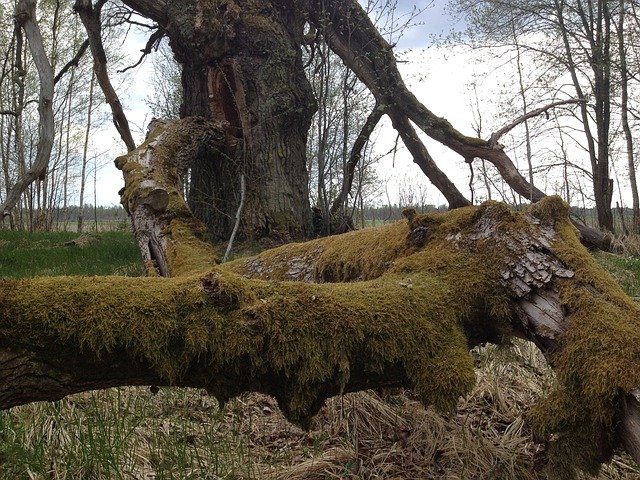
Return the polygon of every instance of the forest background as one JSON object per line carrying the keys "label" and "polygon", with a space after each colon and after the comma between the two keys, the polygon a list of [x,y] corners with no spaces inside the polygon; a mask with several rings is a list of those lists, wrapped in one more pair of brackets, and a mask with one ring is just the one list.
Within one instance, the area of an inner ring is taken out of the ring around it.
{"label": "forest background", "polygon": [[[593,208],[599,196],[615,211],[615,226],[621,234],[637,228],[637,190],[634,172],[638,161],[634,139],[640,116],[635,105],[638,75],[636,39],[638,25],[634,2],[622,2],[608,14],[608,45],[595,45],[597,28],[567,22],[567,45],[549,43],[550,35],[562,41],[553,22],[553,2],[547,2],[547,21],[527,17],[531,2],[518,3],[450,1],[421,2],[368,0],[364,4],[385,37],[396,47],[400,70],[417,97],[465,133],[485,138],[516,121],[500,140],[520,171],[537,187],[549,194],[560,194],[587,222],[598,224]],[[95,228],[97,223],[121,225],[125,214],[117,209],[122,179],[112,160],[125,149],[109,119],[111,114],[93,77],[90,54],[79,56],[86,33],[66,2],[39,1],[40,19],[46,47],[56,74],[76,58],[78,66],[61,75],[55,89],[54,110],[56,130],[51,160],[46,174],[25,191],[11,220],[13,227],[24,229],[83,229],[84,218],[90,214]],[[164,38],[147,43],[150,27],[115,3],[105,6],[104,36],[112,79],[120,94],[137,141],[143,140],[150,118],[178,118],[181,98],[180,73]],[[307,68],[320,107],[312,125],[308,147],[311,202],[328,209],[340,192],[349,151],[375,101],[355,77],[324,45],[324,51],[309,57]],[[427,180],[385,118],[375,129],[358,165],[346,209],[359,225],[396,218],[404,207],[414,206],[421,210],[446,207],[446,200]],[[2,171],[0,178],[0,203],[21,174],[35,162],[38,121],[37,105],[38,79],[27,49],[23,48],[22,71],[14,65],[13,1],[0,1],[0,50],[3,60],[0,82],[0,119]],[[472,165],[453,152],[427,138],[421,138],[438,164],[464,195],[476,202],[494,198],[516,205],[527,202],[506,184],[494,168],[484,161]],[[608,49],[607,73],[596,67],[594,53]],[[604,168],[611,191],[594,191]],[[609,83],[605,93],[597,81],[606,73]],[[608,101],[608,115],[598,103],[598,94]],[[598,148],[606,147],[608,161],[600,162]],[[84,205],[108,207],[84,209]]]}

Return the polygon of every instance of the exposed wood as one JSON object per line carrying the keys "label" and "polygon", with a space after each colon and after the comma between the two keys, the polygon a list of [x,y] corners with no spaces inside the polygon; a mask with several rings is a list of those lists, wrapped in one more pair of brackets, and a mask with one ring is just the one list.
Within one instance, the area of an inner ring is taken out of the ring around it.
{"label": "exposed wood", "polygon": [[21,195],[29,185],[46,174],[53,145],[55,132],[53,108],[54,84],[54,74],[43,44],[42,35],[36,19],[36,0],[20,0],[16,7],[15,19],[16,25],[24,30],[28,43],[32,58],[38,72],[40,87],[38,106],[39,118],[38,130],[39,134],[35,161],[32,166],[17,180],[7,195],[4,202],[0,206],[0,217],[10,216],[12,210],[19,200]]}
{"label": "exposed wood", "polygon": [[[198,264],[211,265],[217,260],[212,248],[205,240],[206,227],[193,217],[181,193],[185,173],[190,166],[190,162],[201,150],[224,147],[227,137],[227,130],[220,124],[196,116],[174,122],[160,121],[152,122],[146,141],[135,150],[115,160],[116,165],[124,174],[125,186],[121,191],[121,202],[130,216],[137,241],[148,269],[162,276],[175,276],[181,273],[196,273]],[[176,259],[176,245],[190,245],[191,253],[179,252],[186,258]]]}

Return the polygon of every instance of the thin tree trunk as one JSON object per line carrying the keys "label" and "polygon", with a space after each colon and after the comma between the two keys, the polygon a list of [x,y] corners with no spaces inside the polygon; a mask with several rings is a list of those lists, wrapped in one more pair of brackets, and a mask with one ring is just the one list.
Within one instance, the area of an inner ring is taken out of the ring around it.
{"label": "thin tree trunk", "polygon": [[86,170],[88,159],[88,147],[89,143],[92,117],[93,103],[94,83],[95,75],[92,75],[90,83],[89,96],[87,112],[87,116],[82,161],[82,166],[80,178],[80,183],[79,206],[77,224],[77,232],[82,234],[84,225],[84,197],[86,181]]}
{"label": "thin tree trunk", "polygon": [[620,62],[621,116],[621,121],[625,139],[627,155],[627,160],[632,198],[633,221],[632,222],[632,232],[636,234],[640,234],[640,199],[638,191],[635,163],[633,137],[629,123],[628,114],[628,81],[627,58],[624,33],[625,33],[624,19],[626,14],[625,10],[626,0],[620,0],[619,5],[619,17],[617,33],[619,61]]}
{"label": "thin tree trunk", "polygon": [[[18,30],[23,29],[27,38],[32,58],[38,72],[40,84],[40,91],[38,108],[39,114],[38,143],[35,161],[32,167],[21,175],[13,186],[4,202],[0,207],[0,214],[3,218],[10,215],[12,210],[19,201],[21,194],[37,179],[45,176],[55,136],[53,112],[52,108],[54,91],[53,71],[44,48],[42,36],[35,17],[36,13],[36,0],[22,0],[17,4],[15,20]],[[16,141],[22,143],[22,139],[16,137]],[[21,53],[17,50],[17,56]]]}
{"label": "thin tree trunk", "polygon": [[65,149],[64,164],[63,195],[63,224],[63,228],[66,232],[69,221],[69,166],[71,160],[70,153],[70,141],[72,105],[72,95],[70,94],[75,82],[75,68],[71,73],[71,77],[69,81],[68,103],[67,118],[67,124]]}
{"label": "thin tree trunk", "polygon": [[525,118],[524,122],[525,136],[526,155],[528,170],[530,189],[529,201],[533,202],[533,191],[534,185],[533,172],[532,155],[531,136],[528,119],[526,118],[529,109],[524,85],[523,76],[520,47],[516,33],[513,18],[511,23],[513,38],[516,49],[516,63],[518,75],[519,94],[522,101],[522,111]]}
{"label": "thin tree trunk", "polygon": [[345,163],[344,167],[342,187],[340,193],[336,196],[330,209],[330,214],[335,215],[341,209],[345,210],[346,200],[352,188],[354,177],[356,167],[362,156],[363,149],[369,141],[371,135],[383,115],[383,110],[376,104],[368,116],[360,132],[349,153],[348,159]]}

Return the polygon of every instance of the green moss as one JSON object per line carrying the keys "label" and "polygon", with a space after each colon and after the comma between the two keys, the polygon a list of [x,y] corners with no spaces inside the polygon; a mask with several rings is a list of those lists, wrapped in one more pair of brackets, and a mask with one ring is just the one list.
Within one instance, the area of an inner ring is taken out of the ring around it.
{"label": "green moss", "polygon": [[264,280],[301,280],[296,277],[298,270],[291,267],[297,263],[313,265],[313,280],[325,282],[347,282],[377,278],[390,268],[396,259],[408,252],[406,240],[408,230],[406,222],[400,222],[373,229],[365,229],[303,243],[290,244],[264,252],[248,259],[239,259],[225,264],[224,269]]}
{"label": "green moss", "polygon": [[[640,308],[625,295],[616,283],[596,262],[579,241],[576,230],[568,220],[568,206],[557,197],[551,197],[520,213],[492,201],[479,207],[464,208],[443,214],[408,215],[409,225],[397,224],[383,230],[358,232],[332,239],[297,245],[290,251],[285,249],[260,255],[265,265],[282,264],[309,254],[316,262],[316,281],[334,282],[375,279],[371,282],[357,283],[358,288],[375,284],[384,285],[391,295],[397,285],[412,291],[432,288],[431,294],[419,298],[434,309],[437,303],[441,306],[440,314],[452,315],[471,345],[485,340],[498,341],[510,332],[511,298],[496,276],[503,270],[515,251],[495,240],[500,236],[481,236],[482,226],[491,223],[496,232],[516,236],[535,234],[541,228],[554,227],[556,234],[551,251],[567,268],[575,272],[574,278],[554,280],[553,288],[557,288],[568,315],[569,328],[564,340],[562,353],[553,358],[558,377],[558,388],[532,410],[529,416],[538,434],[545,439],[551,439],[549,473],[552,478],[573,478],[577,467],[594,473],[610,454],[614,443],[614,423],[620,392],[629,392],[640,385]],[[416,372],[413,380],[429,389],[447,389],[434,379],[414,380],[421,375]],[[394,351],[393,344],[370,342],[373,348]],[[271,272],[275,278],[285,278],[287,269]],[[235,264],[240,272],[250,266],[250,262]],[[412,322],[414,317],[402,315],[404,322]],[[540,225],[529,220],[531,215],[538,218]],[[428,318],[436,318],[435,310],[430,310]],[[400,312],[398,304],[386,307]],[[332,286],[332,292],[337,292],[343,285]],[[372,305],[380,301],[380,297],[371,298]],[[451,357],[450,361],[460,361],[460,357]],[[437,278],[437,289],[431,282]]]}
{"label": "green moss", "polygon": [[[130,279],[111,277],[80,278],[74,277],[47,278],[2,283],[0,337],[14,346],[34,348],[60,362],[82,353],[97,362],[104,356],[124,349],[134,358],[147,364],[168,381],[178,381],[199,362],[205,364],[209,376],[240,377],[238,387],[264,377],[270,392],[277,396],[289,418],[305,425],[329,392],[335,393],[350,382],[352,372],[380,373],[396,365],[425,401],[444,409],[453,409],[459,396],[468,392],[474,381],[473,364],[467,353],[466,339],[457,322],[458,311],[450,301],[450,287],[429,276],[413,279],[413,288],[407,288],[400,277],[392,276],[358,284],[316,285],[293,283],[270,283],[244,279],[227,272],[213,272],[203,276],[169,279],[158,278]],[[211,388],[216,395],[225,398],[237,393],[233,388]]]}
{"label": "green moss", "polygon": [[568,219],[566,205],[554,198],[531,210],[544,221],[554,224],[557,235],[552,250],[567,267],[575,272],[575,278],[555,282],[568,314],[568,329],[564,339],[562,351],[553,361],[558,380],[558,388],[535,406],[530,416],[538,434],[547,439],[552,435],[555,439],[550,446],[551,461],[550,470],[552,478],[574,478],[576,467],[592,473],[596,472],[602,462],[608,460],[614,444],[615,415],[619,408],[619,397],[622,391],[627,393],[640,386],[640,307],[625,294],[611,276],[603,269],[580,243],[575,229]]}
{"label": "green moss", "polygon": [[167,259],[172,276],[179,276],[193,274],[209,270],[214,265],[219,263],[219,258],[212,245],[206,239],[206,230],[203,224],[189,216],[185,218],[175,218],[171,221],[170,228],[171,239],[167,251]]}

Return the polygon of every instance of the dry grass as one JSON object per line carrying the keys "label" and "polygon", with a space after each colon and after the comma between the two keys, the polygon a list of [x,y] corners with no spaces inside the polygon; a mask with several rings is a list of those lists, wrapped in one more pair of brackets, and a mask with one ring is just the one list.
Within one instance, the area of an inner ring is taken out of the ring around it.
{"label": "dry grass", "polygon": [[640,256],[640,235],[634,234],[630,234],[626,235],[618,236],[613,239],[613,247],[615,251],[621,254],[629,256],[633,256],[637,257]]}
{"label": "dry grass", "polygon": [[[473,352],[477,367],[477,385],[469,396],[461,400],[455,414],[444,416],[422,405],[408,392],[364,392],[336,397],[328,402],[314,420],[311,431],[305,432],[285,421],[272,398],[256,394],[241,396],[220,410],[214,399],[196,390],[163,389],[156,395],[144,388],[124,388],[76,395],[54,404],[40,403],[17,408],[0,414],[0,479],[109,479],[113,478],[158,479],[256,479],[279,480],[382,479],[465,479],[528,480],[547,478],[540,470],[544,448],[531,440],[524,416],[529,406],[550,388],[553,377],[544,360],[531,344],[519,341],[509,348],[486,347]],[[627,457],[616,457],[596,478],[624,480],[640,479],[640,469]]]}

